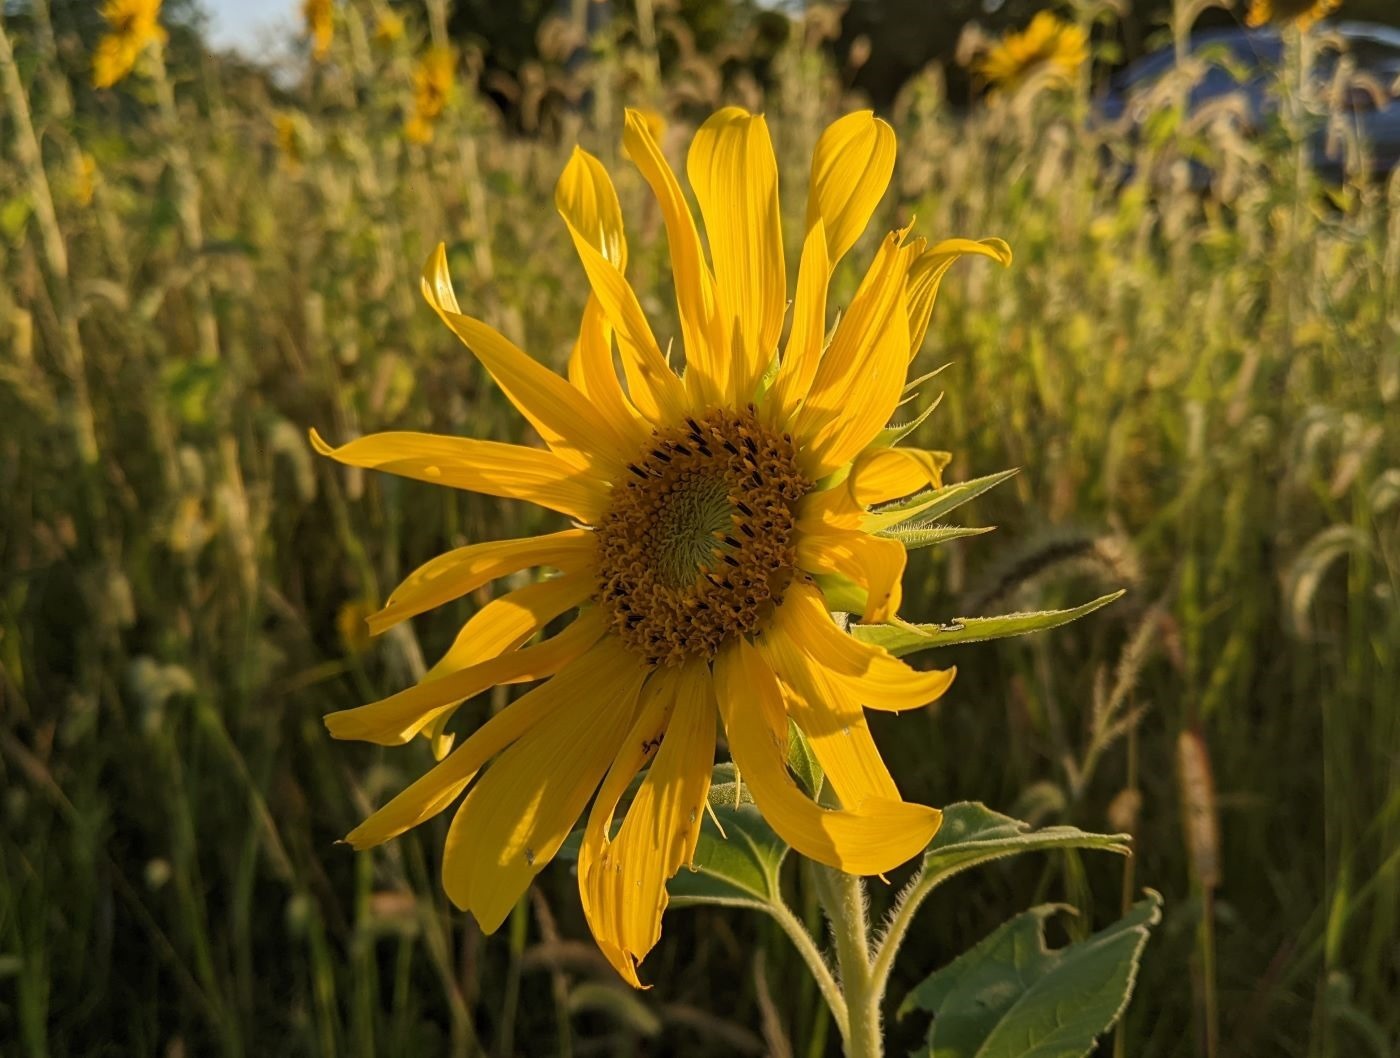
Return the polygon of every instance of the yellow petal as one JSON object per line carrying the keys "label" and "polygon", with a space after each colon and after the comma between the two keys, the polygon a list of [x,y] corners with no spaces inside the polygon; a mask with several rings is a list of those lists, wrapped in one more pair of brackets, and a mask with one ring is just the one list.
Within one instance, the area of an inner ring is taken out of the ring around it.
{"label": "yellow petal", "polygon": [[[822,664],[798,647],[783,625],[775,620],[756,643],[764,658],[786,685],[788,711],[806,737],[844,806],[857,809],[870,797],[899,801],[901,796],[873,741],[859,699]],[[786,607],[786,599],[778,614]]]}
{"label": "yellow petal", "polygon": [[333,738],[365,741],[381,745],[403,745],[430,725],[440,722],[459,704],[496,685],[537,681],[554,674],[594,645],[606,630],[606,623],[594,609],[584,613],[559,635],[526,649],[511,649],[374,703],[329,714],[323,719]]}
{"label": "yellow petal", "polygon": [[[851,874],[878,874],[892,869],[921,852],[939,829],[941,812],[925,806],[875,797],[866,798],[859,810],[828,810],[813,803],[791,778],[786,768],[786,718],[778,681],[756,650],[739,639],[720,653],[715,662],[716,690],[730,748],[737,766],[765,819],[781,837],[803,856]],[[772,734],[779,724],[784,734],[782,740]]]}
{"label": "yellow petal", "polygon": [[831,487],[810,492],[799,501],[796,510],[797,517],[796,528],[798,533],[827,531],[833,529],[860,529],[868,513],[864,507],[856,504],[844,482],[838,482]]}
{"label": "yellow petal", "polygon": [[555,196],[556,208],[569,222],[600,254],[620,271],[625,271],[628,253],[621,210],[614,186],[606,169],[596,157],[576,146],[556,185]]}
{"label": "yellow petal", "polygon": [[920,351],[926,334],[937,293],[943,277],[955,261],[965,254],[982,255],[996,260],[1004,266],[1009,266],[1012,259],[1010,247],[1001,239],[989,238],[984,240],[951,239],[940,242],[922,252],[913,263],[909,271],[908,303],[911,359]]}
{"label": "yellow petal", "polygon": [[[618,676],[636,667],[624,664],[632,657],[613,638],[605,638],[592,650],[546,682],[490,718],[445,759],[358,826],[345,839],[358,850],[383,843],[440,813],[456,799],[486,762],[557,714],[572,716],[581,711],[576,707],[598,687],[617,680],[620,691],[625,689]],[[620,699],[618,708],[626,710],[628,705]]]}
{"label": "yellow petal", "polygon": [[906,563],[906,551],[899,541],[858,531],[835,530],[827,532],[804,532],[798,537],[797,558],[799,567],[809,572],[821,574],[837,573],[866,588],[867,605],[863,615],[866,621],[889,621],[898,610],[902,600],[901,581]]}
{"label": "yellow petal", "polygon": [[821,665],[825,678],[841,685],[851,697],[868,707],[886,711],[900,711],[925,705],[942,696],[954,680],[957,669],[919,671],[878,646],[860,641],[840,630],[827,612],[819,591],[809,584],[794,584],[785,597],[780,613],[783,630],[794,647],[808,657],[813,665]]}
{"label": "yellow petal", "polygon": [[[435,686],[436,682],[463,669],[517,648],[552,620],[569,609],[580,605],[592,595],[596,585],[592,570],[583,570],[515,590],[488,603],[462,626],[450,647],[428,671],[417,686],[401,693],[421,707],[426,702],[438,716],[432,725],[421,732],[433,745],[435,757],[440,759],[452,745],[452,736],[444,734],[445,726],[463,699],[452,695],[452,688]],[[400,707],[408,708],[404,700]]]}
{"label": "yellow petal", "polygon": [[620,909],[612,899],[604,900],[604,880],[596,866],[611,840],[613,818],[617,804],[636,774],[655,754],[661,743],[676,699],[669,670],[663,669],[648,680],[642,689],[633,722],[601,785],[590,812],[580,848],[578,871],[581,900],[586,917],[600,949],[619,973],[635,987],[640,987],[633,962],[620,947]]}
{"label": "yellow petal", "polygon": [[566,572],[579,570],[590,563],[597,549],[593,533],[580,529],[571,529],[548,535],[487,542],[460,547],[433,558],[413,572],[393,591],[384,607],[367,618],[370,632],[377,635],[404,620],[463,596],[491,580],[534,566],[547,566]]}
{"label": "yellow petal", "polygon": [[904,497],[926,486],[942,488],[942,472],[952,458],[949,453],[899,447],[867,450],[857,457],[847,481],[847,487],[855,503],[866,507]]}
{"label": "yellow petal", "polygon": [[800,261],[792,323],[779,370],[767,400],[771,423],[780,428],[786,424],[805,398],[818,368],[825,343],[825,318],[829,267],[824,223],[818,218],[809,230],[805,240]]}
{"label": "yellow petal", "polygon": [[618,377],[613,357],[612,330],[596,297],[590,294],[581,319],[579,335],[568,362],[567,373],[570,382],[583,392],[614,425],[618,432],[633,449],[639,449],[650,434],[651,424],[645,424],[627,397]]}
{"label": "yellow petal", "polygon": [[910,248],[901,245],[899,233],[892,234],[886,240],[841,321],[819,365],[809,393],[792,426],[804,472],[819,479],[849,461],[875,438],[898,406],[908,365],[908,321],[904,294]]}
{"label": "yellow petal", "polygon": [[577,387],[531,358],[489,325],[461,313],[448,270],[445,244],[440,243],[424,268],[421,284],[424,297],[444,322],[479,359],[508,398],[551,448],[578,465],[591,466],[601,457],[608,468],[615,467],[630,456],[630,450],[609,421]]}
{"label": "yellow petal", "polygon": [[[708,665],[702,662],[656,674],[648,687],[651,699],[674,702],[659,750],[615,838],[607,837],[622,778],[635,772],[636,756],[646,756],[655,738],[650,727],[635,729],[622,751],[628,755],[627,766],[610,771],[604,787],[611,799],[598,798],[584,840],[588,853],[580,857],[580,888],[590,925],[602,948],[624,979],[641,988],[635,968],[659,939],[662,915],[669,901],[665,883],[692,857],[697,842],[713,764],[715,740],[715,700]],[[643,710],[650,722],[655,706]]]}
{"label": "yellow petal", "polygon": [[[600,160],[577,147],[556,186],[555,199],[557,209],[620,273],[625,271],[628,253],[621,210],[613,183]],[[650,429],[639,426],[637,414],[623,392],[613,362],[611,328],[596,296],[590,295],[583,316],[579,337],[568,364],[569,380],[585,393],[633,448],[640,447]]]}
{"label": "yellow petal", "polygon": [[621,272],[601,255],[565,216],[565,221],[594,293],[616,333],[623,355],[623,368],[627,376],[631,399],[639,411],[656,425],[668,425],[681,420],[688,406],[683,385],[666,363],[635,293]]}
{"label": "yellow petal", "polygon": [[629,729],[646,669],[613,637],[609,637],[567,672],[600,658],[610,658],[608,665],[591,665],[592,683],[572,682],[569,708],[555,711],[502,754],[463,801],[449,830],[443,861],[443,886],[456,907],[471,911],[485,933],[497,929],[537,872],[554,856],[593,793]]}
{"label": "yellow petal", "polygon": [[733,106],[716,111],[697,131],[687,157],[687,173],[703,217],[714,267],[722,319],[734,321],[741,344],[732,349],[730,397],[741,404],[749,399],[775,353],[786,308],[786,278],[778,194],[777,166],[765,119]]}
{"label": "yellow petal", "polygon": [[868,223],[889,182],[895,162],[896,144],[893,130],[868,110],[845,115],[833,123],[823,133],[814,150],[809,187],[807,225],[809,229],[819,220],[823,222],[827,233],[829,268],[833,269],[855,242]]}
{"label": "yellow petal", "polygon": [[607,484],[549,452],[498,442],[413,432],[385,432],[363,436],[338,447],[330,446],[312,429],[310,439],[317,452],[347,465],[379,470],[437,484],[500,497],[525,500],[590,523],[606,510],[610,491]]}
{"label": "yellow petal", "polygon": [[703,255],[698,230],[678,181],[660,149],[645,113],[629,109],[626,113],[624,148],[651,187],[660,207],[665,226],[687,365],[687,382],[699,387],[694,397],[703,404],[717,403],[729,390],[728,337],[718,319],[713,277]]}

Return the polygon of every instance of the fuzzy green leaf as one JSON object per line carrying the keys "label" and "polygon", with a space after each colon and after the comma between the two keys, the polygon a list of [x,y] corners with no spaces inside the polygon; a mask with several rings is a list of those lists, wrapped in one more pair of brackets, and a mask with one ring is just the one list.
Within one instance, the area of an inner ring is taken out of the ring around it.
{"label": "fuzzy green leaf", "polygon": [[820,793],[824,779],[824,772],[806,737],[791,719],[789,725],[789,741],[787,763],[789,768],[809,794],[815,799]]}
{"label": "fuzzy green leaf", "polygon": [[876,532],[911,522],[917,518],[924,526],[941,518],[948,513],[1015,475],[1019,470],[1012,469],[983,477],[919,493],[909,498],[886,505],[871,513],[864,522],[867,531]]}
{"label": "fuzzy green leaf", "polygon": [[1131,850],[1131,836],[1124,834],[1101,834],[1086,832],[1070,826],[1054,826],[1034,830],[1028,824],[992,810],[977,802],[959,802],[944,808],[942,825],[924,855],[920,886],[931,888],[949,877],[971,867],[1022,852],[1067,848],[1098,849],[1127,855]]}
{"label": "fuzzy green leaf", "polygon": [[899,540],[907,551],[938,545],[954,540],[983,534],[993,531],[993,527],[968,527],[925,525],[898,526],[878,534],[879,535]]}
{"label": "fuzzy green leaf", "polygon": [[691,868],[682,867],[668,885],[672,907],[713,904],[764,909],[780,901],[779,874],[789,848],[771,829],[752,804],[732,804],[711,807],[725,833],[722,837],[709,815],[704,820]]}
{"label": "fuzzy green leaf", "polygon": [[931,648],[1017,636],[1061,626],[1086,615],[1120,598],[1126,591],[1120,590],[1077,607],[1059,610],[1007,614],[993,617],[961,618],[945,624],[853,624],[850,631],[860,640],[878,645],[900,657]]}
{"label": "fuzzy green leaf", "polygon": [[1161,896],[1148,889],[1147,898],[1135,905],[1121,921],[1085,939],[1052,951],[1045,945],[1044,922],[1064,905],[1041,905],[1009,920],[965,954],[929,977],[909,994],[900,1008],[901,1016],[917,1008],[934,1014],[926,1048],[916,1053],[921,1058],[1081,1058],[1090,1052],[1096,1038],[1115,1023],[1131,997],[1138,964],[1150,927],[1160,920]]}

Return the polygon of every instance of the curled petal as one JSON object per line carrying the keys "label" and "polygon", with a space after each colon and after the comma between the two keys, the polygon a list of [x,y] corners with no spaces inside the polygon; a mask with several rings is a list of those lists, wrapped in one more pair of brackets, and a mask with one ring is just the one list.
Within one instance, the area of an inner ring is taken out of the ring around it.
{"label": "curled petal", "polygon": [[852,874],[878,874],[892,869],[921,852],[935,835],[941,822],[941,812],[927,806],[869,796],[857,810],[829,810],[814,804],[787,773],[785,743],[774,736],[774,729],[787,730],[778,680],[755,649],[738,640],[718,655],[714,669],[720,709],[734,760],[765,819],[788,844],[808,858]]}

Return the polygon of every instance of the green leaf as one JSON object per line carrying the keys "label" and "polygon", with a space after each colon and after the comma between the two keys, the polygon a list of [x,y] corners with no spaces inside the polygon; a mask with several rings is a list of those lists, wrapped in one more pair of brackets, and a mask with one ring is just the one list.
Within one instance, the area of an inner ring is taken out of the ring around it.
{"label": "green leaf", "polygon": [[875,532],[920,519],[924,525],[933,522],[1018,473],[1016,468],[983,477],[919,493],[907,499],[888,504],[871,513],[865,523],[866,531]]}
{"label": "green leaf", "polygon": [[815,574],[814,579],[821,590],[828,609],[850,613],[863,613],[868,605],[868,596],[866,591],[849,579],[839,574]]}
{"label": "green leaf", "polygon": [[878,535],[900,540],[907,551],[938,545],[957,539],[980,535],[993,531],[994,527],[961,527],[951,526],[921,525],[915,526],[898,527],[882,531]]}
{"label": "green leaf", "polygon": [[791,719],[789,725],[789,741],[787,763],[789,768],[815,800],[820,793],[824,779],[824,772],[806,737]]}
{"label": "green leaf", "polygon": [[692,866],[682,868],[668,885],[672,907],[712,904],[749,907],[764,910],[780,901],[780,870],[789,848],[771,829],[752,804],[729,805],[711,807],[724,832],[723,837],[708,814],[703,822]]}
{"label": "green leaf", "polygon": [[754,803],[748,788],[743,785],[735,765],[731,761],[715,765],[712,772],[711,783],[707,796],[707,801],[711,808],[727,807],[745,803]]}
{"label": "green leaf", "polygon": [[961,618],[945,624],[853,624],[850,631],[857,639],[878,645],[900,657],[931,648],[1017,636],[1061,626],[1086,615],[1120,598],[1126,590],[1120,590],[1071,609],[1007,614],[993,617]]}
{"label": "green leaf", "polygon": [[1085,832],[1070,826],[1054,826],[1034,830],[1028,824],[991,810],[977,802],[959,802],[944,808],[942,825],[924,855],[920,888],[932,888],[953,875],[974,866],[1022,852],[1072,848],[1097,849],[1127,855],[1131,850],[1131,836],[1124,834],[1100,834]]}
{"label": "green leaf", "polygon": [[1116,1022],[1132,994],[1138,963],[1151,926],[1160,920],[1161,896],[1147,889],[1147,896],[1117,923],[1090,937],[1053,951],[1046,946],[1044,922],[1064,905],[1041,905],[1010,919],[972,949],[916,986],[901,1005],[900,1015],[919,1008],[934,1014],[926,1049],[915,1053],[926,1058],[1081,1058],[1093,1048],[1094,1040]]}

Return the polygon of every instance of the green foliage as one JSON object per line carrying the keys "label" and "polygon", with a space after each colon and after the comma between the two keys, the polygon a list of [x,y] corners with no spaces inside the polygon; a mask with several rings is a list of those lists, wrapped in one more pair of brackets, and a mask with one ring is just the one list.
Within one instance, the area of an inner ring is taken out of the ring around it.
{"label": "green foliage", "polygon": [[903,500],[883,506],[873,513],[868,523],[874,531],[892,532],[897,529],[916,529],[928,527],[954,510],[1014,476],[1018,472],[1012,469],[922,492]]}
{"label": "green foliage", "polygon": [[1139,963],[1151,926],[1160,921],[1161,896],[1152,891],[1118,922],[1086,939],[1052,950],[1047,947],[1044,929],[1047,918],[1071,908],[1047,903],[1010,919],[970,950],[911,990],[899,1009],[902,1016],[918,1009],[934,1016],[923,1055],[933,1058],[1082,1058],[1090,1052],[1096,1038],[1117,1021],[1132,994]]}
{"label": "green foliage", "polygon": [[780,870],[789,849],[773,832],[753,804],[710,805],[714,816],[704,819],[692,866],[681,870],[668,886],[673,906],[685,906],[704,903],[764,910],[781,901]]}
{"label": "green foliage", "polygon": [[1121,598],[1124,592],[1120,590],[1076,607],[1061,610],[1006,614],[993,617],[961,618],[942,624],[859,624],[852,627],[852,633],[857,638],[880,646],[900,657],[931,648],[1012,637],[1062,626],[1091,613]]}
{"label": "green foliage", "polygon": [[964,802],[945,807],[943,824],[924,855],[920,885],[930,888],[971,867],[1025,852],[1059,849],[1094,849],[1127,855],[1130,851],[1130,836],[1125,834],[1090,834],[1069,826],[1056,826],[1034,829],[1028,824],[993,811],[981,804]]}
{"label": "green foliage", "polygon": [[[52,41],[31,30],[34,2],[4,19],[39,149],[67,281],[50,271],[45,213],[32,175],[24,171],[13,95],[0,84],[0,1037],[23,1053],[394,1055],[632,1053],[654,1025],[603,1016],[586,991],[571,1012],[571,991],[612,979],[580,943],[588,937],[567,864],[539,878],[508,929],[485,938],[439,895],[439,858],[447,817],[367,855],[334,843],[432,763],[423,743],[392,750],[330,742],[319,714],[380,698],[415,680],[487,599],[483,591],[366,644],[341,632],[417,565],[448,547],[560,526],[524,507],[328,465],[308,452],[308,426],[336,441],[378,429],[417,429],[501,440],[533,441],[499,392],[417,294],[418,270],[432,245],[445,238],[465,308],[555,368],[570,352],[588,289],[552,203],[553,183],[576,140],[613,172],[628,226],[629,272],[662,343],[677,333],[667,253],[653,199],[619,149],[620,107],[655,105],[670,124],[664,148],[677,169],[696,116],[727,101],[766,112],[778,152],[790,262],[797,261],[811,146],[826,123],[863,102],[805,43],[821,38],[814,24],[774,60],[771,87],[761,94],[733,54],[747,44],[732,35],[714,50],[685,49],[684,33],[659,5],[657,45],[678,55],[660,79],[634,32],[600,41],[525,85],[522,104],[553,99],[558,136],[522,137],[465,88],[446,113],[432,145],[404,141],[413,64],[428,35],[426,6],[402,4],[409,32],[392,46],[373,41],[369,0],[342,0],[331,60],[273,79],[192,45],[168,55],[174,115],[136,75],[113,90],[87,88],[94,5],[70,0],[57,8]],[[958,680],[936,710],[869,718],[899,788],[912,800],[1036,804],[1042,823],[1133,832],[1136,856],[1016,860],[1014,870],[986,870],[947,883],[957,913],[921,915],[911,928],[911,948],[965,951],[1008,908],[1063,899],[1104,920],[1125,871],[1166,896],[1167,922],[1141,964],[1138,997],[1120,1024],[1132,1058],[1200,1057],[1196,1044],[1213,1009],[1220,1055],[1391,1054],[1400,1038],[1400,818],[1391,771],[1378,763],[1400,759],[1400,359],[1395,356],[1395,291],[1400,290],[1400,183],[1376,177],[1337,110],[1346,84],[1299,115],[1334,121],[1349,177],[1325,188],[1299,159],[1298,129],[1284,116],[1252,138],[1217,118],[1172,119],[1171,99],[1144,99],[1153,136],[1128,137],[1086,117],[1090,96],[1029,92],[962,111],[948,106],[937,70],[918,74],[885,113],[899,135],[899,170],[870,230],[841,262],[830,299],[846,306],[883,232],[917,218],[916,236],[1005,236],[1017,254],[1012,268],[961,261],[943,282],[921,364],[946,364],[943,400],[907,443],[953,452],[948,491],[960,522],[999,530],[911,551],[902,613],[911,622],[950,614],[1059,611],[1129,585],[1116,604],[1049,635],[953,645]],[[782,996],[777,1025],[795,1055],[830,1050],[821,1002],[771,918],[700,908],[668,918],[640,999],[662,1022],[645,1049],[680,1057],[739,1051],[734,1032],[764,1024],[764,1004],[745,959],[762,951],[767,979]],[[1207,803],[1217,871],[1194,873],[1179,806],[1178,735],[1196,734],[1223,811]],[[1113,562],[1099,554],[1011,578],[995,576],[1008,549],[1060,532],[1114,540]],[[895,510],[891,533],[937,535],[948,512]],[[517,692],[467,703],[454,725],[460,736]],[[788,897],[806,915],[812,889],[787,869]],[[1022,468],[995,490],[968,488],[1006,467]],[[295,134],[288,152],[274,117],[287,114]],[[61,310],[70,307],[79,340],[71,346]],[[896,892],[872,886],[877,915]]]}

